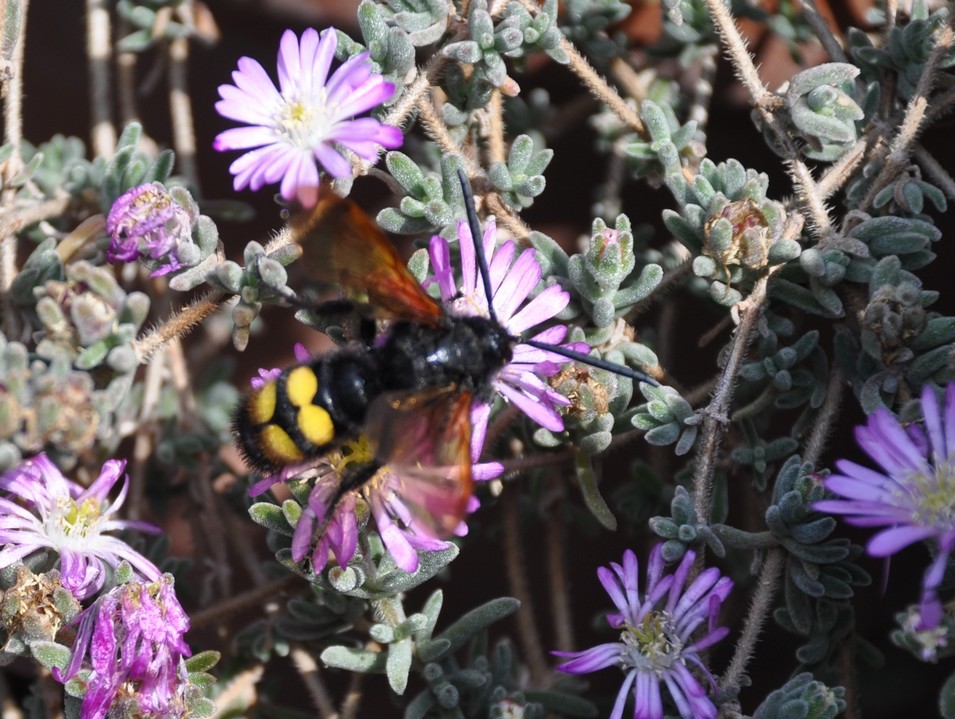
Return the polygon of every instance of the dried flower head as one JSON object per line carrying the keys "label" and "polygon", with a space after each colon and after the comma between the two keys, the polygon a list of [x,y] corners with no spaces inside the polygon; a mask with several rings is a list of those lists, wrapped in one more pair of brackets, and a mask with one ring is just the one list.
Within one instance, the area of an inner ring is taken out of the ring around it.
{"label": "dried flower head", "polygon": [[199,252],[192,240],[192,229],[198,214],[196,208],[188,208],[176,200],[167,188],[157,181],[132,188],[114,202],[107,217],[106,230],[111,240],[105,256],[110,263],[140,261],[151,270],[151,277],[158,277],[195,264],[199,258]]}
{"label": "dried flower head", "polygon": [[81,719],[104,719],[113,708],[115,716],[133,716],[151,718],[183,717],[187,715],[187,676],[184,661],[192,652],[183,637],[189,628],[189,619],[176,597],[171,576],[165,575],[151,583],[134,582],[118,586],[100,598],[80,615],[71,662],[64,673],[54,669],[53,677],[64,683],[79,674],[87,663],[89,673],[85,677],[86,690],[80,713]]}

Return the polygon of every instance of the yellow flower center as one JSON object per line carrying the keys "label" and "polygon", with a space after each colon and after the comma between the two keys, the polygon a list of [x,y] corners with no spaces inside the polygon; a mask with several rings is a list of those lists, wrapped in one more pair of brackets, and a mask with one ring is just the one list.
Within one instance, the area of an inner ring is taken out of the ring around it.
{"label": "yellow flower center", "polygon": [[682,642],[675,634],[669,614],[661,611],[648,612],[639,625],[624,625],[624,630],[621,634],[621,641],[628,649],[622,657],[623,666],[652,671],[660,675],[671,668],[677,661],[681,661]]}
{"label": "yellow flower center", "polygon": [[955,517],[955,467],[949,460],[936,462],[933,474],[911,473],[903,483],[909,487],[913,509],[913,520],[922,526],[950,528]]}

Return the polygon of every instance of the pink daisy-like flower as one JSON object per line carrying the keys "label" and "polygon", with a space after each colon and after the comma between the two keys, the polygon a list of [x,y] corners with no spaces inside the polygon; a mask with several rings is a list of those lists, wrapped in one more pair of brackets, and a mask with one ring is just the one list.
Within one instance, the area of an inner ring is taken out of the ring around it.
{"label": "pink daisy-like flower", "polygon": [[[570,302],[570,294],[556,285],[547,287],[529,302],[524,303],[541,280],[542,271],[533,249],[526,249],[514,260],[516,245],[512,239],[496,248],[496,223],[491,217],[484,231],[483,244],[488,263],[495,316],[513,337],[519,337],[532,328],[553,319]],[[542,378],[555,374],[568,359],[518,341],[513,349],[513,359],[492,378],[495,389],[537,423],[551,431],[563,431],[564,423],[556,407],[570,405],[570,401],[550,387]],[[473,238],[467,222],[458,224],[462,280],[458,287],[451,265],[449,242],[440,236],[431,237],[429,252],[434,275],[425,281],[425,287],[436,284],[447,311],[454,316],[489,316],[488,304],[478,267]],[[554,325],[531,337],[535,341],[555,345],[562,342],[567,332],[566,325]],[[564,346],[579,352],[589,351],[586,343],[572,343]]]}
{"label": "pink daisy-like flower", "polygon": [[950,384],[946,389],[944,406],[940,408],[934,388],[926,386],[920,396],[925,426],[914,424],[904,428],[888,410],[881,408],[868,417],[867,425],[856,427],[856,438],[859,445],[883,470],[871,469],[847,460],[840,460],[835,464],[840,472],[823,479],[825,486],[840,498],[814,503],[817,511],[844,515],[846,523],[864,527],[883,527],[867,544],[868,554],[878,557],[887,557],[918,541],[927,540],[933,548],[934,557],[923,578],[920,631],[938,627],[942,617],[942,606],[936,591],[944,576],[955,542],[955,384]]}
{"label": "pink daisy-like flower", "polygon": [[715,719],[718,711],[690,667],[694,667],[715,687],[711,674],[702,662],[700,653],[726,636],[728,628],[716,626],[721,605],[732,589],[732,581],[714,568],[705,569],[687,586],[696,553],[688,551],[673,573],[664,575],[665,565],[662,555],[662,545],[657,545],[651,553],[647,570],[647,585],[644,593],[640,592],[639,567],[635,554],[629,550],[624,554],[622,566],[616,563],[598,569],[598,578],[619,611],[606,615],[611,627],[621,630],[620,641],[604,644],[579,652],[552,652],[558,656],[570,658],[557,670],[572,674],[590,673],[611,666],[617,666],[625,672],[626,677],[619,691],[609,719],[621,719],[628,696],[632,691],[635,701],[633,716],[642,719],[663,719],[664,711],[661,683],[665,687],[681,717],[685,719]]}
{"label": "pink daisy-like flower", "polygon": [[53,677],[65,684],[87,664],[90,672],[85,678],[86,690],[80,712],[81,719],[103,719],[116,709],[116,715],[162,719],[188,716],[186,696],[188,684],[184,659],[192,654],[183,637],[189,628],[189,619],[176,597],[171,576],[165,575],[148,585],[135,582],[118,586],[100,598],[80,615],[71,662],[64,673],[54,668]]}
{"label": "pink daisy-like flower", "polygon": [[128,476],[124,480],[119,496],[111,504],[106,498],[123,473],[126,460],[108,460],[98,478],[87,488],[65,478],[60,470],[43,454],[26,460],[0,477],[0,489],[9,494],[0,499],[0,567],[6,567],[39,550],[51,549],[59,553],[59,567],[62,584],[79,600],[85,599],[101,589],[106,578],[106,564],[114,568],[125,559],[144,579],[155,580],[161,576],[158,568],[145,557],[121,540],[106,533],[130,529],[157,534],[159,529],[146,521],[112,519],[124,502],[128,488]]}
{"label": "pink daisy-like flower", "polygon": [[350,162],[342,152],[343,148],[366,160],[375,160],[381,148],[395,149],[401,145],[403,137],[400,129],[382,124],[374,118],[355,116],[373,109],[392,97],[396,87],[372,71],[368,52],[349,58],[334,72],[328,74],[337,46],[337,36],[334,27],[320,33],[311,28],[305,31],[300,39],[289,29],[283,34],[278,55],[278,89],[260,64],[252,58],[241,57],[233,77],[234,85],[220,85],[216,109],[222,116],[249,125],[224,131],[215,138],[214,147],[218,150],[250,150],[230,165],[236,191],[248,187],[255,191],[266,184],[281,181],[281,196],[288,201],[296,199],[308,209],[316,204],[320,184],[318,164],[336,178],[348,177],[352,172]]}

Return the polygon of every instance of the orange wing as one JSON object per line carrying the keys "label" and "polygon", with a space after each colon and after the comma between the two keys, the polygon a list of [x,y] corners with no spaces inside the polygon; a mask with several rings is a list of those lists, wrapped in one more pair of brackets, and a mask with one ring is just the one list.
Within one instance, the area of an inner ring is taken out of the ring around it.
{"label": "orange wing", "polygon": [[443,311],[438,303],[423,290],[383,231],[352,201],[335,195],[330,188],[325,187],[318,205],[305,220],[303,245],[307,247],[300,262],[311,277],[339,283],[351,299],[363,298],[370,317],[381,319],[404,320],[431,325],[437,324],[443,316]]}
{"label": "orange wing", "polygon": [[413,517],[439,537],[450,537],[464,517],[472,490],[470,447],[471,435],[470,415],[471,395],[449,387],[424,392],[387,394],[381,397],[370,407],[365,432],[376,448],[376,459],[385,465],[398,479],[395,490]]}

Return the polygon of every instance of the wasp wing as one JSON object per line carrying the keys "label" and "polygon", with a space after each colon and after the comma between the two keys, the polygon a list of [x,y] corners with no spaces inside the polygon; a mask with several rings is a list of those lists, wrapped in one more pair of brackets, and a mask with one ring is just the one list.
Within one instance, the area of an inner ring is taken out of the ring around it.
{"label": "wasp wing", "polygon": [[316,207],[298,228],[303,234],[304,253],[300,263],[311,277],[338,283],[350,298],[359,302],[365,314],[376,319],[405,320],[434,326],[442,319],[443,311],[439,304],[422,289],[391,242],[373,220],[352,201],[336,195],[327,188]]}
{"label": "wasp wing", "polygon": [[[386,466],[382,471],[393,477],[391,486],[397,497],[395,519],[410,527],[414,520],[435,536],[445,538],[455,533],[465,515],[472,490],[470,445],[471,435],[470,415],[471,395],[451,387],[421,392],[388,394],[381,397],[371,406],[365,432],[376,448],[376,460]],[[403,510],[407,511],[407,516],[400,516]]]}

